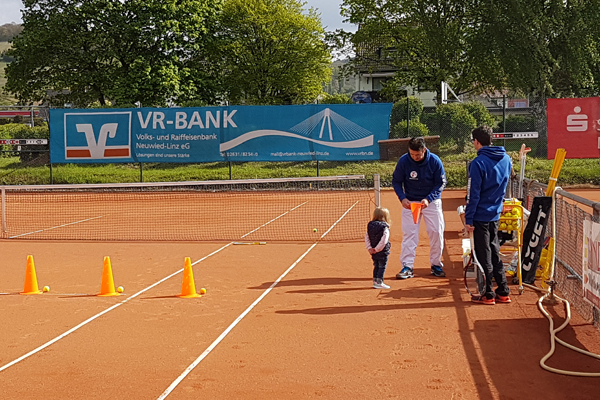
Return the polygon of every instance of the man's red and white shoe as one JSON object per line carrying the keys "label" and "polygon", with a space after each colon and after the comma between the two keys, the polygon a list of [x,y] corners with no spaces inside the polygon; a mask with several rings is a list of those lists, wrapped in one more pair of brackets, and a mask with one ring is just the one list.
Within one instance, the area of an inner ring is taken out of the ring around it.
{"label": "man's red and white shoe", "polygon": [[489,305],[495,305],[496,302],[494,298],[489,299],[485,296],[473,296],[472,295],[471,300],[473,303]]}
{"label": "man's red and white shoe", "polygon": [[507,295],[508,296],[504,296],[496,295],[495,300],[498,303],[511,303],[511,298]]}

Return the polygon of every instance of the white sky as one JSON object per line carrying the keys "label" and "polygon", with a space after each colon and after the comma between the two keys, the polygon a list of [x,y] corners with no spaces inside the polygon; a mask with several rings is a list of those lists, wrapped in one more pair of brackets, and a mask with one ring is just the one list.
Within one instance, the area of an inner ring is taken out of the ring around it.
{"label": "white sky", "polygon": [[[312,7],[317,9],[321,14],[322,23],[326,30],[334,31],[336,29],[343,28],[349,31],[355,31],[356,29],[355,25],[341,23],[343,18],[340,14],[340,5],[342,0],[305,0],[307,8]],[[2,11],[0,14],[0,25],[13,22],[18,23],[22,23],[20,9],[22,8],[23,4],[21,0],[0,0],[0,8]]]}
{"label": "white sky", "polygon": [[0,25],[13,22],[18,23],[22,23],[20,10],[23,6],[23,3],[19,0],[0,0],[0,9],[2,10],[0,13]]}
{"label": "white sky", "polygon": [[354,25],[346,23],[342,23],[343,18],[340,14],[340,5],[343,0],[303,0],[307,3],[306,8],[312,7],[318,9],[321,15],[321,20],[325,29],[329,31],[334,31],[342,28],[348,31],[356,31],[357,27]]}

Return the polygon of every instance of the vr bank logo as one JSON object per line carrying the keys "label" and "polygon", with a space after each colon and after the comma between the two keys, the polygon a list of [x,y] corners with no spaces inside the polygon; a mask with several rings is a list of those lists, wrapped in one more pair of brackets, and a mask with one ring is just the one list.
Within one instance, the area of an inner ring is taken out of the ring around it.
{"label": "vr bank logo", "polygon": [[131,123],[132,117],[131,112],[101,112],[97,113],[64,113],[65,139],[65,160],[86,159],[101,160],[131,158]]}

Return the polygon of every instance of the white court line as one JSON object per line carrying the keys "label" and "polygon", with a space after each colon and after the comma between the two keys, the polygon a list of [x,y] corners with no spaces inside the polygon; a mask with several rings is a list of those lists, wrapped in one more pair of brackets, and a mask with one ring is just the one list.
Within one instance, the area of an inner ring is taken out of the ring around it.
{"label": "white court line", "polygon": [[28,235],[46,231],[63,227],[73,225],[84,222],[90,221],[96,219],[104,217],[102,216],[96,216],[98,217],[94,217],[82,220],[69,223],[44,229],[39,230],[26,233],[9,237],[9,239],[16,238],[23,236],[27,236]]}
{"label": "white court line", "polygon": [[[0,372],[35,354],[40,351],[53,344],[103,315],[117,308],[163,282],[182,272],[183,268],[138,292],[122,301],[91,317],[79,324],[62,334],[33,350],[1,367],[0,368]],[[194,265],[219,252],[227,247],[231,245],[231,243],[224,246],[204,257],[191,264]]]}
{"label": "white court line", "polygon": [[253,230],[242,236],[240,237],[243,238],[257,231],[263,227],[271,223],[293,211],[307,203],[309,202],[307,201],[303,203],[302,203],[286,212],[271,220],[257,228]]}
{"label": "white court line", "polygon": [[[190,372],[205,358],[252,309],[265,297],[269,294],[272,289],[310,252],[318,243],[318,241],[311,245],[307,251],[303,254],[267,289],[241,314],[229,326],[193,363],[189,365],[186,369],[156,400],[162,400],[166,398]],[[321,239],[337,225],[348,213],[353,208],[358,204],[358,200],[319,238]]]}
{"label": "white court line", "polygon": [[[122,301],[91,317],[74,327],[44,344],[20,357],[0,367],[0,372],[35,354],[53,344],[72,333],[101,316],[117,308],[163,282],[182,272],[184,269],[182,268],[148,287],[138,292]],[[232,245],[232,241],[217,250],[191,264],[192,266],[202,261],[228,247]],[[286,214],[290,211],[283,213],[280,217]],[[293,208],[293,210],[299,207],[300,205]],[[279,218],[277,217],[271,221],[273,221]],[[260,227],[266,226],[265,224]]]}

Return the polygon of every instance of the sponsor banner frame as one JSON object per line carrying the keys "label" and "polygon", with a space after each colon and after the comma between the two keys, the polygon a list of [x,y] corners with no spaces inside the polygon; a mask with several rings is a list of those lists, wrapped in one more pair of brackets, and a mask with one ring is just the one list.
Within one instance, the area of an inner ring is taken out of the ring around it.
{"label": "sponsor banner frame", "polygon": [[274,106],[243,106],[180,108],[151,108],[102,110],[78,109],[50,109],[50,153],[52,163],[189,162],[206,162],[229,161],[241,162],[264,161],[309,161],[313,160],[338,161],[379,160],[379,141],[388,138],[392,103],[374,104]]}
{"label": "sponsor banner frame", "polygon": [[593,97],[589,98],[575,98],[547,99],[547,132],[548,136],[547,159],[554,159],[557,148],[564,148],[567,152],[567,158],[600,158],[600,97]]}
{"label": "sponsor banner frame", "polygon": [[583,296],[585,300],[600,309],[600,224],[589,220],[583,220],[583,244],[582,267],[582,272]]}

